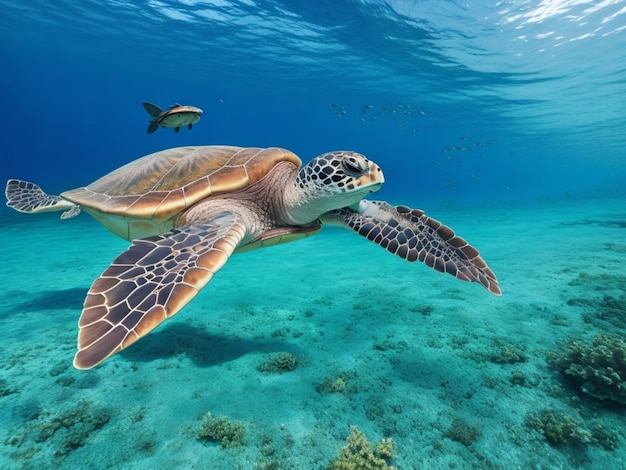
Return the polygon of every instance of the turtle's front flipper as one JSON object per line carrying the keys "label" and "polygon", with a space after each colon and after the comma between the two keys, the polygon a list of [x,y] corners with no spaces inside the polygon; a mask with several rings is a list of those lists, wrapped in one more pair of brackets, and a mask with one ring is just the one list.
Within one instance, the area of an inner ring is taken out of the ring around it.
{"label": "turtle's front flipper", "polygon": [[501,295],[501,291],[495,276],[481,257],[478,251],[462,238],[456,236],[452,229],[425,215],[423,211],[403,206],[392,206],[385,202],[362,200],[356,209],[344,208],[324,214],[321,218],[323,222],[350,228],[394,254],[408,261],[418,260],[440,272],[452,274],[457,278],[465,281],[478,282],[495,295]]}
{"label": "turtle's front flipper", "polygon": [[7,200],[6,205],[20,212],[28,213],[51,212],[65,210],[60,218],[68,218],[76,216],[80,213],[80,207],[77,205],[58,196],[50,195],[46,193],[37,185],[30,182],[15,179],[11,179],[7,181],[5,193]]}
{"label": "turtle's front flipper", "polygon": [[78,348],[73,365],[79,369],[91,368],[133,343],[176,313],[196,295],[225,263],[245,235],[246,229],[242,222],[232,213],[224,213],[218,217],[202,224],[178,228],[162,235],[135,240],[129,248],[115,259],[112,263],[92,285],[87,295],[79,322]]}

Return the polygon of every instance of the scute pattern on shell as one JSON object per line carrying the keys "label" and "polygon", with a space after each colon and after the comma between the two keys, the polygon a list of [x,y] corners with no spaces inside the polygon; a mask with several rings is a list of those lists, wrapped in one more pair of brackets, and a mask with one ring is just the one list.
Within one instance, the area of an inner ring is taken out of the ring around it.
{"label": "scute pattern on shell", "polygon": [[180,147],[157,152],[134,161],[108,174],[85,187],[65,192],[62,197],[82,206],[102,213],[133,218],[144,218],[166,220],[209,195],[233,191],[246,187],[260,180],[277,164],[284,161],[293,163],[298,169],[301,165],[300,159],[290,151],[278,148],[244,148],[229,146],[204,146],[200,147]]}

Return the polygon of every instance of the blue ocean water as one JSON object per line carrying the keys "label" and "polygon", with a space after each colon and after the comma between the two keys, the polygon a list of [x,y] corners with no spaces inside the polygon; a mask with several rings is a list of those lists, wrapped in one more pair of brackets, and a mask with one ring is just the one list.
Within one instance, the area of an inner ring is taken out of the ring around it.
{"label": "blue ocean water", "polygon": [[[2,209],[3,265],[3,376],[1,380],[3,468],[135,468],[325,468],[343,446],[353,424],[373,442],[393,438],[397,468],[625,468],[624,402],[590,397],[548,365],[546,354],[568,338],[590,341],[598,333],[624,337],[626,130],[626,2],[561,0],[475,2],[398,0],[278,1],[250,0],[48,1],[0,2],[2,177],[32,180],[53,194],[87,184],[130,160],[166,148],[187,145],[279,146],[290,149],[306,161],[323,152],[344,148],[361,152],[384,168],[386,183],[375,197],[422,208],[476,244],[503,284],[503,298],[390,258],[384,251],[359,245],[352,234],[329,230],[326,244],[321,237],[236,257],[175,321],[92,372],[71,370],[78,314],[89,285],[127,245],[87,217],[59,222],[55,215],[29,216]],[[167,107],[174,103],[199,106],[205,113],[192,130],[161,129],[149,135],[142,100]],[[230,447],[195,439],[203,415],[208,411],[247,423],[246,445]],[[259,374],[255,364],[269,353],[287,350],[300,358],[302,365],[287,374]],[[552,409],[556,430],[531,425]],[[328,391],[325,380],[347,391]]]}
{"label": "blue ocean water", "polygon": [[[522,200],[571,194],[608,194],[623,191],[625,118],[623,2],[554,2],[483,2],[479,5],[440,1],[437,6],[415,1],[315,2],[57,2],[2,3],[2,84],[5,112],[0,115],[4,143],[2,176],[27,174],[56,190],[82,185],[127,161],[162,148],[193,143],[227,143],[287,147],[306,159],[333,148],[357,149],[381,164],[389,176],[385,192],[437,199]],[[166,107],[178,101],[205,109],[203,121],[192,133],[143,135],[147,117],[140,103],[145,99]]]}

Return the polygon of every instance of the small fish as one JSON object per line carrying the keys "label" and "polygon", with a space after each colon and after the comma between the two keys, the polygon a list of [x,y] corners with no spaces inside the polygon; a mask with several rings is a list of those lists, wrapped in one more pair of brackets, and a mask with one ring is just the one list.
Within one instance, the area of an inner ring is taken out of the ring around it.
{"label": "small fish", "polygon": [[200,108],[185,105],[175,104],[165,111],[153,104],[148,102],[142,102],[144,108],[151,118],[146,132],[150,134],[156,131],[160,127],[167,128],[165,127],[174,128],[175,133],[178,133],[180,127],[187,126],[190,130],[193,124],[199,121],[203,112]]}

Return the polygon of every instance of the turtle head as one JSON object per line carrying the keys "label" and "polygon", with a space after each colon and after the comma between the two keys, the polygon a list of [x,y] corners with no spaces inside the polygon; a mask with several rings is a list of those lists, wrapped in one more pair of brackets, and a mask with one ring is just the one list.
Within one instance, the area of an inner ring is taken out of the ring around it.
{"label": "turtle head", "polygon": [[358,153],[350,151],[335,151],[320,155],[301,168],[295,182],[295,186],[298,192],[297,202],[290,212],[295,219],[305,218],[310,222],[316,219],[322,214],[331,210],[349,206],[359,201],[370,193],[377,191],[384,181],[383,173],[379,166]]}
{"label": "turtle head", "polygon": [[323,154],[313,159],[300,170],[296,183],[299,187],[308,193],[324,194],[329,196],[340,195],[354,195],[358,193],[354,202],[361,199],[365,195],[378,190],[384,181],[382,170],[377,165],[358,153],[350,151],[336,151]]}

